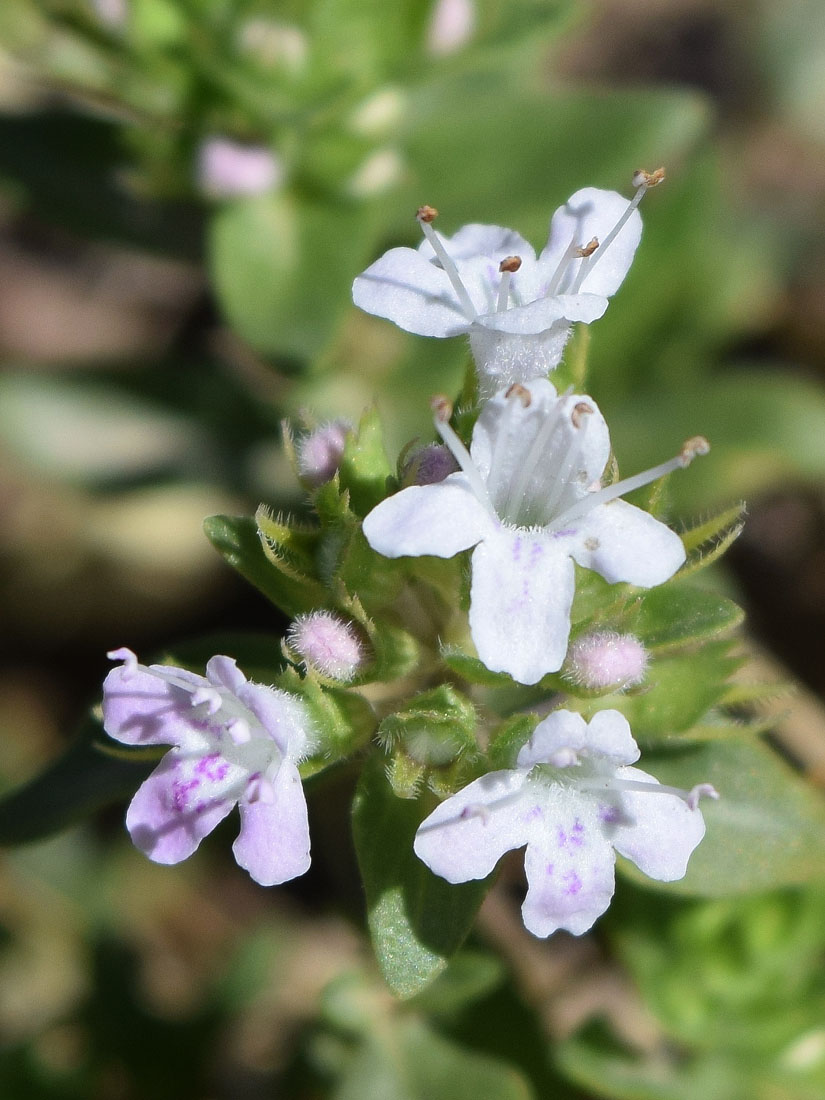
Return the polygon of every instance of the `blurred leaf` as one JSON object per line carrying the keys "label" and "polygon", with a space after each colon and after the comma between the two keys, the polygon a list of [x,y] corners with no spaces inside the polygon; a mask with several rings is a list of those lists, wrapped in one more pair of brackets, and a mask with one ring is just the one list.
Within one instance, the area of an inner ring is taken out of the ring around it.
{"label": "blurred leaf", "polygon": [[367,898],[368,922],[377,959],[388,985],[399,997],[409,997],[421,991],[441,971],[464,940],[489,885],[489,881],[452,885],[434,875],[413,853],[414,832],[428,811],[422,799],[405,801],[396,797],[385,776],[383,758],[376,753],[363,770],[353,808],[353,824],[356,847]]}
{"label": "blurred leaf", "polygon": [[469,1051],[440,1036],[424,1023],[415,1019],[406,1019],[393,1026],[391,1016],[385,1016],[382,1022],[364,1042],[350,1064],[344,1078],[333,1094],[334,1100],[359,1100],[391,1098],[395,1100],[478,1100],[483,1097],[498,1100],[529,1100],[534,1095],[525,1080],[515,1068],[474,1051]]}
{"label": "blurred leaf", "polygon": [[365,265],[370,246],[367,216],[361,207],[326,204],[283,192],[230,202],[215,214],[209,230],[210,267],[220,302],[230,324],[254,347],[265,354],[312,359],[327,342],[340,316],[349,303],[352,280]]}
{"label": "blurred leaf", "polygon": [[99,725],[90,719],[81,736],[70,745],[68,749],[39,775],[18,789],[10,792],[0,799],[0,845],[13,845],[41,839],[65,828],[115,801],[131,796],[156,765],[160,755],[155,751],[147,763],[147,751],[132,751],[133,759],[129,759],[129,750],[108,741],[104,736]]}
{"label": "blurred leaf", "polygon": [[222,557],[239,573],[289,616],[308,611],[324,603],[324,591],[320,585],[308,578],[297,579],[278,568],[266,555],[260,540],[256,523],[250,516],[233,517],[220,515],[207,518],[204,522],[205,533]]}
{"label": "blurred leaf", "polygon": [[[825,880],[825,807],[820,794],[789,768],[774,752],[759,742],[738,740],[707,743],[691,751],[672,755],[645,754],[643,765],[662,782],[688,789],[698,782],[711,782],[721,796],[718,802],[701,803],[708,831],[691,858],[685,878],[670,884],[657,884],[658,889],[700,896],[719,897]],[[638,879],[653,887],[652,880]]]}

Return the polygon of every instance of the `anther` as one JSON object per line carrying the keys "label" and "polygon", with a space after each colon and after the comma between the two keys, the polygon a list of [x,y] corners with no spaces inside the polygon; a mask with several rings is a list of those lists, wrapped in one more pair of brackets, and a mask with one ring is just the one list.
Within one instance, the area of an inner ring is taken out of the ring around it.
{"label": "anther", "polygon": [[578,258],[586,258],[592,255],[599,246],[599,242],[598,238],[594,237],[586,245],[575,249],[574,256]]}
{"label": "anther", "polygon": [[524,408],[529,407],[532,401],[532,396],[530,392],[526,387],[519,383],[513,383],[505,393],[505,398],[517,397]]}
{"label": "anther", "polygon": [[518,256],[509,256],[502,260],[499,266],[499,271],[503,273],[508,272],[513,273],[518,271],[522,265],[522,259]]}
{"label": "anther", "polygon": [[693,787],[688,793],[685,801],[691,810],[697,810],[701,797],[707,797],[717,801],[720,797],[718,792],[710,783],[701,783]]}
{"label": "anther", "polygon": [[444,395],[434,395],[431,399],[430,406],[436,420],[442,423],[448,422],[452,416],[453,406],[449,399]]}
{"label": "anther", "polygon": [[702,436],[693,436],[684,443],[679,456],[680,463],[683,467],[687,467],[693,460],[696,456],[703,456],[709,453],[710,445],[707,439]]}
{"label": "anther", "polygon": [[418,208],[416,215],[417,221],[429,224],[433,222],[438,215],[438,209],[426,204]]}
{"label": "anther", "polygon": [[595,410],[590,405],[585,402],[577,402],[571,413],[571,420],[575,428],[578,429],[582,426],[583,418],[593,414]]}
{"label": "anther", "polygon": [[435,208],[425,204],[419,208],[416,216],[423,233],[451,284],[467,320],[473,323],[477,316],[477,311],[459,273],[455,263],[448,253],[443,242],[432,227],[431,222],[438,216],[438,212]]}
{"label": "anther", "polygon": [[665,180],[666,176],[665,168],[661,167],[651,172],[641,169],[636,170],[632,178],[632,185],[635,187],[644,187],[649,189],[658,185]]}

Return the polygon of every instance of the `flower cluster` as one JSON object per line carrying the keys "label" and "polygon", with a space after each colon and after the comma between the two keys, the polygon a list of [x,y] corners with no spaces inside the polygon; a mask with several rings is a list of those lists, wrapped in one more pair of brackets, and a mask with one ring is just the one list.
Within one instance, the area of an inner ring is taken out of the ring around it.
{"label": "flower cluster", "polygon": [[[104,682],[103,722],[110,736],[131,746],[172,746],[132,801],[125,820],[135,844],[157,863],[178,863],[238,804],[242,820],[234,856],[259,884],[273,885],[303,873],[310,864],[307,812],[297,764],[313,750],[330,759],[334,737],[329,724],[368,710],[368,731],[393,758],[385,772],[399,797],[414,797],[424,780],[444,801],[421,823],[413,850],[431,870],[452,883],[487,877],[505,851],[524,847],[528,889],[522,912],[527,929],[541,937],[560,929],[581,935],[606,908],[614,891],[614,852],[657,880],[680,879],[705,829],[698,798],[717,794],[707,783],[682,792],[635,768],[640,750],[619,710],[596,711],[589,724],[574,711],[557,709],[524,733],[506,758],[514,767],[484,772],[476,724],[487,700],[458,691],[438,634],[446,624],[468,633],[478,657],[459,651],[487,684],[494,673],[520,684],[586,696],[637,690],[647,677],[648,655],[642,639],[601,619],[570,638],[578,570],[591,570],[607,581],[648,589],[670,580],[686,560],[684,542],[668,525],[621,497],[686,465],[709,448],[699,435],[687,441],[673,458],[622,481],[614,478],[608,425],[591,395],[558,391],[545,375],[558,366],[573,323],[598,320],[627,273],[641,237],[640,200],[664,175],[637,172],[633,199],[589,187],[577,192],[552,217],[548,242],[539,255],[517,233],[495,226],[469,225],[447,239],[434,231],[434,208],[417,211],[424,240],[419,248],[393,248],[354,280],[354,302],[414,333],[439,337],[467,334],[478,371],[479,407],[456,417],[446,397],[432,400],[436,441],[405,449],[394,477],[360,429],[336,419],[299,438],[292,451],[295,470],[315,509],[318,526],[293,524],[259,510],[258,531],[292,623],[281,646],[285,665],[276,688],[250,683],[229,656],[212,657],[203,676],[167,665],[142,666],[128,649],[110,654],[123,662]],[[452,558],[470,550],[469,614],[449,606],[449,582],[428,590],[429,575],[393,565],[387,559]],[[335,743],[339,757],[355,752],[354,740]]]}

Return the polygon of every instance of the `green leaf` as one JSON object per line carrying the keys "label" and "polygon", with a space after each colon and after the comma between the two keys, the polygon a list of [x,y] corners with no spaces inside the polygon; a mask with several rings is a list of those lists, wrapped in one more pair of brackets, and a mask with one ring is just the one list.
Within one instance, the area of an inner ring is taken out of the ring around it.
{"label": "green leaf", "polygon": [[226,204],[215,216],[209,232],[210,266],[220,302],[230,324],[259,351],[272,355],[313,358],[326,343],[344,309],[349,308],[351,280],[364,266],[369,248],[365,216],[361,208],[301,199],[285,191]]}
{"label": "green leaf", "polygon": [[133,794],[157,764],[159,753],[152,752],[148,763],[146,751],[129,750],[109,741],[103,734],[98,723],[90,718],[80,737],[59,757],[40,774],[21,787],[6,794],[0,801],[0,845],[13,845],[38,840],[59,831],[110,804]]}
{"label": "green leaf", "polygon": [[449,645],[442,648],[440,654],[442,659],[449,669],[469,683],[490,686],[510,686],[511,678],[504,673],[493,672],[486,668],[479,659],[466,654],[456,646]]}
{"label": "green leaf", "polygon": [[348,435],[339,470],[339,479],[342,488],[349,492],[352,510],[362,518],[387,495],[387,481],[393,473],[384,448],[382,429],[377,409],[371,408],[364,413],[356,431]]}
{"label": "green leaf", "polygon": [[364,1100],[368,1098],[390,1098],[396,1100],[476,1100],[487,1098],[498,1100],[529,1100],[534,1095],[522,1075],[513,1067],[473,1050],[468,1050],[440,1036],[423,1022],[415,1018],[403,1019],[393,1025],[391,1014],[385,1014],[383,1020],[377,1021],[373,1034],[366,1037],[333,1096],[335,1100]]}
{"label": "green leaf", "polygon": [[255,520],[248,516],[234,517],[220,515],[207,518],[204,522],[205,533],[222,557],[239,573],[289,616],[308,611],[325,602],[325,592],[321,585],[307,578],[297,579],[278,567],[267,556],[262,545]]}
{"label": "green leaf", "polygon": [[366,893],[369,927],[377,959],[389,987],[400,997],[411,997],[422,989],[443,970],[466,936],[489,886],[489,880],[453,885],[437,877],[414,855],[413,846],[414,834],[432,802],[397,799],[384,774],[383,759],[376,753],[364,769],[353,806],[354,837]]}
{"label": "green leaf", "polygon": [[652,589],[640,597],[633,629],[648,648],[661,652],[726,635],[743,622],[744,612],[734,602],[712,592],[674,581]]}
{"label": "green leaf", "polygon": [[[773,752],[760,742],[737,740],[726,742],[711,742],[679,755],[646,754],[642,765],[662,782],[688,789],[698,782],[710,782],[720,794],[719,802],[702,801],[707,828],[706,836],[691,857],[686,878],[670,884],[657,884],[657,888],[698,896],[719,897],[825,880],[825,808],[820,795]],[[653,886],[651,880],[639,878],[640,882]]]}

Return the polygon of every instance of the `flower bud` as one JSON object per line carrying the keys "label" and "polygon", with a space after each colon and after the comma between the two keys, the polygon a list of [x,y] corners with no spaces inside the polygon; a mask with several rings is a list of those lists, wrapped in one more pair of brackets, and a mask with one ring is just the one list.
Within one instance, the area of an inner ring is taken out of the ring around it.
{"label": "flower bud", "polygon": [[459,465],[447,447],[441,444],[432,443],[415,450],[404,462],[400,475],[402,487],[413,485],[429,485],[443,481],[447,476],[459,470]]}
{"label": "flower bud", "polygon": [[609,688],[621,690],[639,683],[644,679],[649,655],[636,635],[605,630],[591,632],[580,637],[570,646],[563,671],[564,678],[591,691],[603,691]]}
{"label": "flower bud", "polygon": [[351,429],[351,425],[345,420],[335,420],[311,432],[297,442],[296,453],[299,475],[306,484],[314,488],[331,480],[337,472],[344,452],[347,434]]}
{"label": "flower bud", "polygon": [[223,138],[213,137],[203,142],[199,150],[197,168],[197,181],[202,191],[209,197],[219,199],[261,194],[278,186],[283,178],[283,168],[279,159],[265,147],[246,145]]}
{"label": "flower bud", "polygon": [[446,56],[459,50],[471,37],[475,29],[476,21],[476,10],[474,0],[437,0],[433,12],[427,34],[427,46],[430,53],[435,56]]}
{"label": "flower bud", "polygon": [[287,643],[304,661],[306,665],[335,680],[348,682],[365,663],[364,645],[352,624],[327,611],[317,611],[296,617],[287,633]]}

